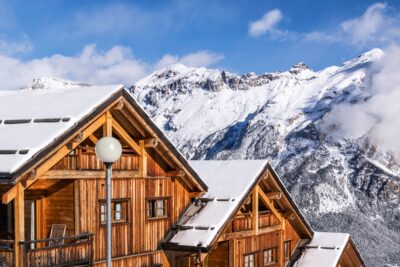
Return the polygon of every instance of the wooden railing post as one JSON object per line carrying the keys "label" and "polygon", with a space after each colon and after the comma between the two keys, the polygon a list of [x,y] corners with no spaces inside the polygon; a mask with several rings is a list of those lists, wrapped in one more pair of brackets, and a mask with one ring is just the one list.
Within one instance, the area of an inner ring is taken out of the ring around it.
{"label": "wooden railing post", "polygon": [[15,265],[16,267],[20,267],[24,266],[24,257],[19,243],[20,241],[25,239],[24,213],[24,189],[21,183],[16,184],[16,196],[14,200],[15,204],[14,206],[15,234]]}

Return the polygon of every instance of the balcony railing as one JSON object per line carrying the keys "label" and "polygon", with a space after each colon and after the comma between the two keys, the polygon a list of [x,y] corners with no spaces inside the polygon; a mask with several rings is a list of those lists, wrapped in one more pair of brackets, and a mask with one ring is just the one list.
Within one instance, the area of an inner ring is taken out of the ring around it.
{"label": "balcony railing", "polygon": [[1,264],[8,264],[8,266],[14,266],[14,241],[12,240],[0,240],[0,266],[5,266]]}
{"label": "balcony railing", "polygon": [[[243,231],[252,230],[253,228],[253,219],[251,214],[240,214],[242,215],[237,215],[234,219],[232,223],[232,232],[236,232]],[[260,212],[259,214],[259,218],[258,225],[259,223],[259,228],[262,228],[271,226],[279,224],[279,221],[270,213],[264,213]]]}
{"label": "balcony railing", "polygon": [[27,241],[21,241],[20,244],[23,250],[24,262],[24,266],[28,267],[48,267],[53,266],[57,267],[64,266],[92,266],[93,262],[93,234],[82,234],[77,236],[71,236],[53,239],[47,239]]}

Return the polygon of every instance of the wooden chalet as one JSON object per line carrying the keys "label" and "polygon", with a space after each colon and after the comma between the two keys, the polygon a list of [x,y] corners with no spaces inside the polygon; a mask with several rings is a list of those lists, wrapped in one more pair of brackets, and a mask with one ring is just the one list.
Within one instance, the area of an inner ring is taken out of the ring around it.
{"label": "wooden chalet", "polygon": [[[94,155],[94,145],[102,136],[113,136],[121,141],[123,148],[122,158],[113,165],[112,182],[112,245],[113,266],[245,266],[365,266],[348,234],[314,233],[273,170],[265,161],[193,161],[188,163],[122,86],[89,86],[85,88],[45,90],[26,90],[0,93],[0,193],[2,201],[0,208],[0,266],[105,266],[105,173],[103,164]],[[327,264],[319,265],[321,258],[329,259]]]}

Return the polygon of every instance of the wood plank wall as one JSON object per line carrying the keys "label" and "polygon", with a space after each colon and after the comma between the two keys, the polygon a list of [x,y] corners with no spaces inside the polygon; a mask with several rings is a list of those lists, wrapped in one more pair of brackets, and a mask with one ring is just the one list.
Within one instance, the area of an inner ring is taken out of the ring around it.
{"label": "wood plank wall", "polygon": [[[112,263],[114,267],[139,266],[137,267],[146,266],[150,266],[158,264],[162,264],[163,267],[170,267],[170,266],[163,251],[156,251],[151,253],[147,253],[144,255],[138,255],[122,257],[118,259],[113,259]],[[102,262],[98,262],[94,264],[94,266],[99,267],[105,267],[106,265],[104,261]]]}
{"label": "wood plank wall", "polygon": [[[234,260],[235,262],[234,267],[244,267],[244,255],[251,253],[256,253],[257,261],[257,266],[262,266],[263,260],[263,252],[265,249],[277,247],[278,248],[277,255],[280,255],[280,249],[282,249],[282,246],[280,246],[280,242],[282,231],[257,236],[253,236],[241,239],[234,240],[235,251]],[[272,267],[276,267],[280,265],[274,264],[268,266]]]}
{"label": "wood plank wall", "polygon": [[[121,178],[112,180],[112,199],[128,199],[129,215],[129,223],[113,224],[113,256],[124,256],[158,250],[160,241],[164,238],[165,234],[176,221],[183,211],[190,203],[189,191],[176,179],[167,177],[161,177],[165,174],[162,168],[150,157],[147,158],[152,163],[148,165],[149,173],[159,178]],[[105,179],[94,179],[86,180],[82,179],[77,182],[79,199],[79,226],[80,232],[90,232],[95,234],[94,239],[94,256],[95,260],[100,260],[105,258],[105,227],[100,225],[99,210],[99,200],[105,199]],[[169,217],[166,219],[146,219],[146,197],[167,197],[168,201]]]}
{"label": "wood plank wall", "polygon": [[74,222],[74,191],[73,184],[71,183],[48,196],[43,199],[43,207],[42,214],[44,215],[43,232],[43,238],[49,238],[52,224],[66,224],[66,236],[75,235]]}

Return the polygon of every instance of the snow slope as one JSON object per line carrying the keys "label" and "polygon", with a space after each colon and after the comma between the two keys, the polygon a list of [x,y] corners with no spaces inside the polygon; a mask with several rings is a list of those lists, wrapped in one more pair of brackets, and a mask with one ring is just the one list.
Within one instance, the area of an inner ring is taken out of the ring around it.
{"label": "snow slope", "polygon": [[375,145],[365,138],[350,139],[328,134],[321,126],[324,117],[334,107],[342,103],[356,104],[368,100],[368,92],[365,88],[371,65],[384,54],[381,50],[375,49],[340,65],[317,71],[310,70],[304,63],[297,64],[289,70],[258,75],[251,73],[240,76],[226,71],[202,68],[191,68],[178,64],[156,71],[131,87],[131,92],[188,159],[268,159],[273,163],[291,193],[314,228],[321,231],[350,232],[369,266],[380,266],[400,263],[400,193],[399,180],[400,166],[392,160],[391,156],[377,150]]}

